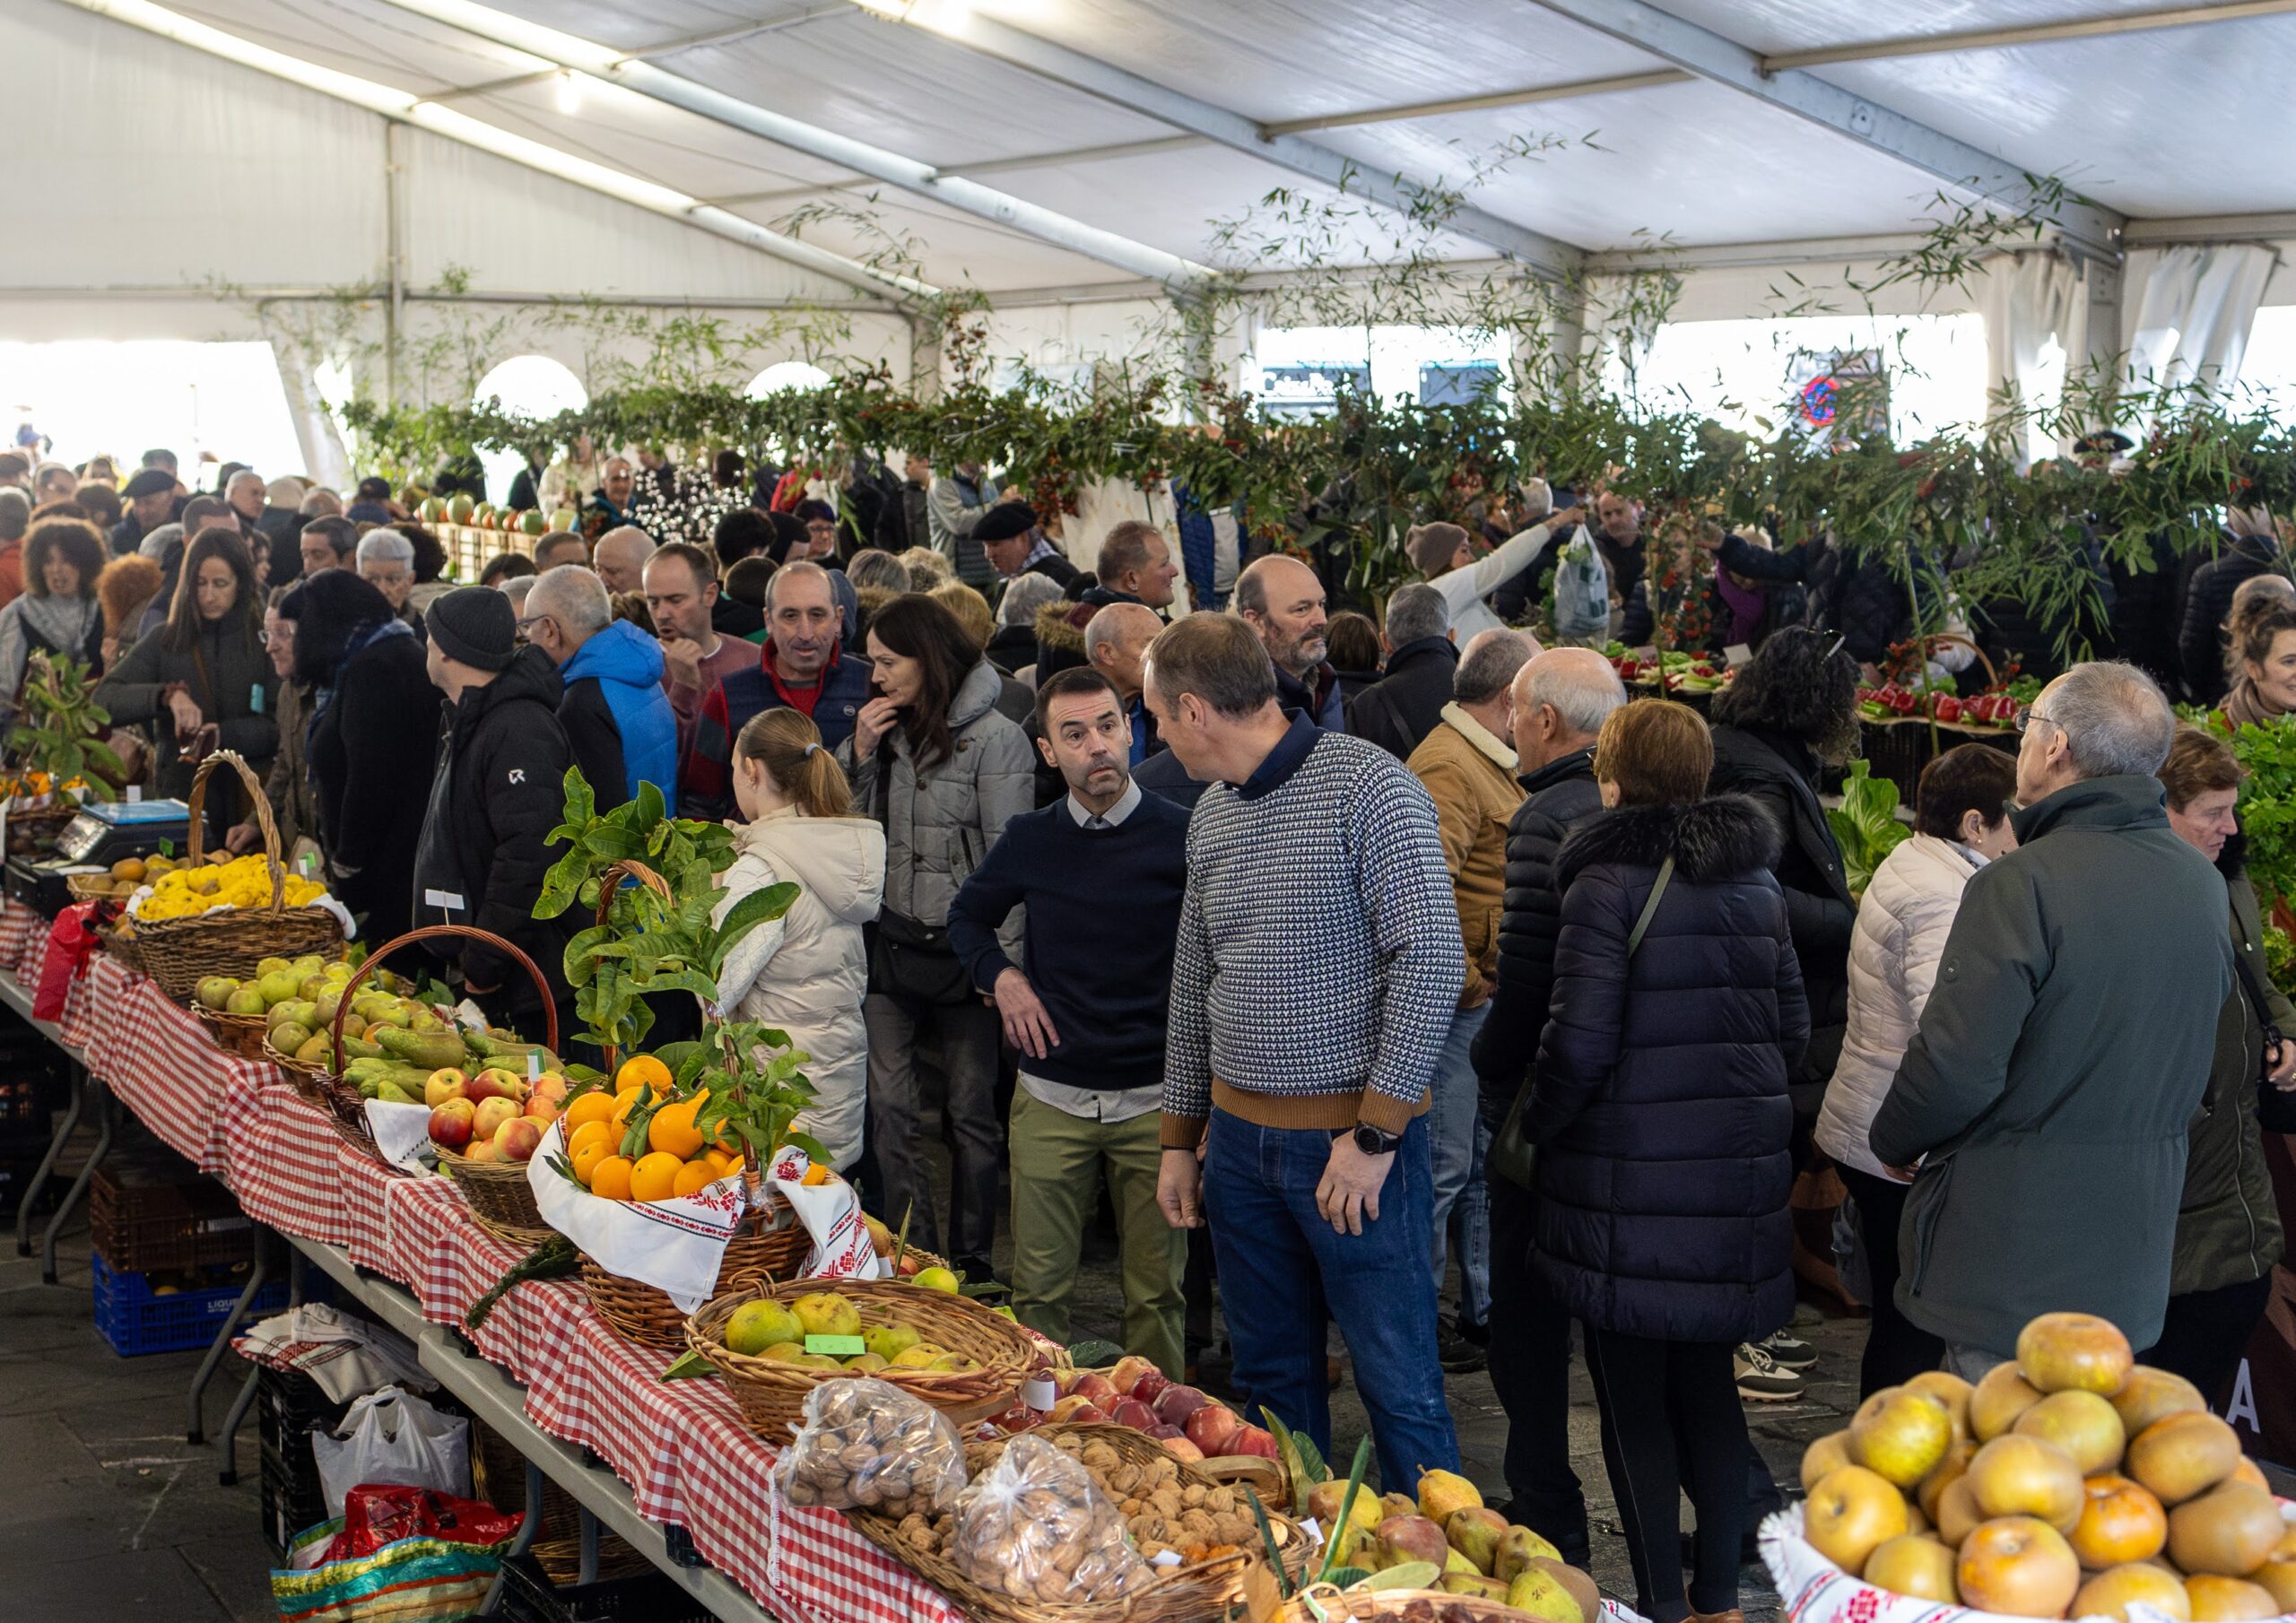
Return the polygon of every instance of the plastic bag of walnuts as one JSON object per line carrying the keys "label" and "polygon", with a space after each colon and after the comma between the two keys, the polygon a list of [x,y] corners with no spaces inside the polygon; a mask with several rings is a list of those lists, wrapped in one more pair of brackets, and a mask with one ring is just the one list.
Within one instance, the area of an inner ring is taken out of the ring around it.
{"label": "plastic bag of walnuts", "polygon": [[1120,1598],[1153,1583],[1156,1575],[1131,1544],[1123,1518],[1079,1462],[1042,1438],[1023,1434],[1010,1444],[993,1467],[969,1487],[960,1503],[957,1526],[947,1556],[967,1578],[982,1588],[1021,1599],[1090,1603]]}
{"label": "plastic bag of walnuts", "polygon": [[804,1421],[773,1468],[772,1476],[788,1504],[839,1509],[867,1508],[898,1518],[917,1511],[930,1515],[952,1506],[967,1486],[962,1443],[951,1420],[912,1394],[878,1380],[858,1377],[828,1382],[814,1388],[804,1400]]}

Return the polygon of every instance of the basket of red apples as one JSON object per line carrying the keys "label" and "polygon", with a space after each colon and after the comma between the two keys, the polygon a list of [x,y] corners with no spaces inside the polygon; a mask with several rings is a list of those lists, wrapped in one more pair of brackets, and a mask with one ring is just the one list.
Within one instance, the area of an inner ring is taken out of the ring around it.
{"label": "basket of red apples", "polygon": [[1270,1431],[1247,1422],[1236,1411],[1195,1387],[1172,1382],[1144,1358],[1129,1355],[1107,1369],[1057,1370],[1052,1377],[1058,1395],[1048,1417],[1031,1415],[1023,1424],[1034,1424],[1042,1419],[1074,1424],[1109,1423],[1127,1427],[1155,1439],[1182,1460],[1216,1463],[1226,1458],[1250,1457],[1273,1462],[1278,1460],[1277,1442]]}

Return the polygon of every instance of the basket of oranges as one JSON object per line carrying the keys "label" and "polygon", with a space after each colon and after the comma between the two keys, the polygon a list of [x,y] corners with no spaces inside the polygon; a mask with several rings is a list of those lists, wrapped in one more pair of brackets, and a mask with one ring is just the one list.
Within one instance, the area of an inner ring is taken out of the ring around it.
{"label": "basket of oranges", "polygon": [[[731,1179],[745,1202],[761,1180],[735,1141],[708,1139],[696,1122],[708,1095],[677,1097],[670,1068],[653,1055],[637,1054],[623,1061],[613,1073],[612,1091],[603,1086],[573,1098],[561,1120],[565,1148],[560,1171],[597,1199],[645,1205],[702,1199]],[[586,1250],[579,1262],[582,1282],[600,1316],[624,1336],[641,1344],[666,1348],[683,1347],[685,1314],[657,1286],[614,1271]],[[812,1245],[808,1232],[785,1209],[772,1224],[752,1205],[725,1243],[713,1295],[794,1277]]]}

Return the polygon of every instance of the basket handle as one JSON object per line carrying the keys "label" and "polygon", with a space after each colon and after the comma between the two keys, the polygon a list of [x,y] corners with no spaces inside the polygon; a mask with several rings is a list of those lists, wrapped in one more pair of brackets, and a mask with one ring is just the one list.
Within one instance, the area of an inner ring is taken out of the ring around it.
{"label": "basket handle", "polygon": [[262,783],[238,752],[221,749],[206,756],[197,767],[187,796],[189,823],[187,866],[196,867],[204,864],[204,811],[208,781],[217,765],[228,763],[239,774],[257,819],[272,891],[269,911],[275,916],[284,910],[283,877],[278,829]]}
{"label": "basket handle", "polygon": [[428,939],[450,936],[476,940],[509,954],[529,974],[541,994],[547,1034],[544,1046],[559,1054],[559,1031],[556,1010],[545,976],[528,955],[507,939],[475,926],[446,924],[420,927],[398,936],[372,950],[344,987],[331,1029],[334,1074],[342,1076],[344,1069],[342,1041],[344,1018],[357,990],[392,952],[402,947]]}
{"label": "basket handle", "polygon": [[1987,679],[1986,686],[1988,690],[1998,685],[1999,680],[1996,667],[1981,647],[1972,638],[1955,633],[1936,633],[1924,638],[1924,652],[1939,645],[1955,645],[1967,647],[1974,654],[1983,667]]}
{"label": "basket handle", "polygon": [[[631,879],[666,900],[674,900],[674,891],[667,881],[658,872],[644,864],[632,859],[623,859],[610,865],[599,874],[599,896],[593,924],[601,928],[607,924],[613,896],[624,878]],[[603,1068],[610,1078],[619,1067],[619,1051],[613,1044],[602,1044]]]}

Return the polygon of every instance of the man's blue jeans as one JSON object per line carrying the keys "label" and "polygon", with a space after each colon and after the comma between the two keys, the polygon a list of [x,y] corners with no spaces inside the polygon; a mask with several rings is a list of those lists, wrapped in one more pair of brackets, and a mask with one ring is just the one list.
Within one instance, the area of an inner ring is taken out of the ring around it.
{"label": "man's blue jeans", "polygon": [[1205,1200],[1234,1359],[1232,1377],[1246,1418],[1258,1424],[1263,1405],[1329,1455],[1331,1444],[1324,1330],[1326,1315],[1340,1324],[1377,1445],[1383,1486],[1407,1489],[1422,1470],[1457,1469],[1457,1445],[1438,1358],[1435,1292],[1428,1263],[1432,1240],[1429,1135],[1424,1115],[1411,1122],[1379,1195],[1379,1214],[1359,1237],[1335,1231],[1317,1210],[1316,1191],[1332,1153],[1330,1132],[1257,1127],[1215,1108],[1209,1122],[1204,1170]]}
{"label": "man's blue jeans", "polygon": [[1432,1273],[1439,1298],[1445,1274],[1447,1239],[1457,1236],[1462,1286],[1458,1317],[1465,1324],[1482,1325],[1489,1320],[1491,1284],[1489,1204],[1483,1167],[1491,1136],[1481,1122],[1479,1081],[1471,1061],[1472,1046],[1490,1011],[1488,1002],[1455,1013],[1431,1078],[1431,1104],[1425,1118],[1430,1130],[1432,1200]]}

